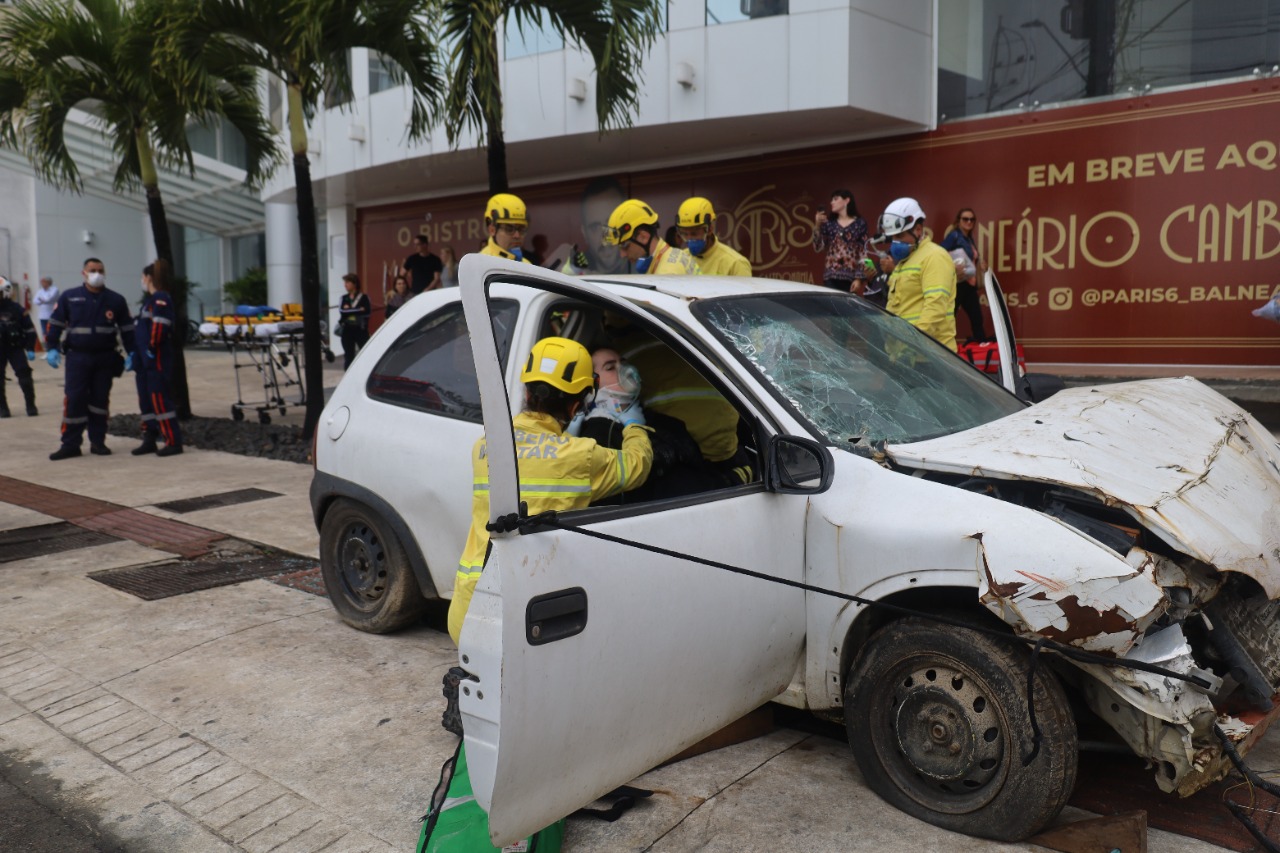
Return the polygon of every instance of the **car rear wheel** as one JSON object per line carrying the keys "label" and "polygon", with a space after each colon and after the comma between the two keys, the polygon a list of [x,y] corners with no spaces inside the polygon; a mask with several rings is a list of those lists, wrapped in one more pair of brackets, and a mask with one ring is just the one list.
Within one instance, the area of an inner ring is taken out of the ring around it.
{"label": "car rear wheel", "polygon": [[328,595],[340,617],[350,626],[371,633],[387,633],[403,627],[414,621],[424,612],[426,605],[403,546],[384,520],[366,506],[347,499],[338,499],[325,515],[321,527],[321,570]]}
{"label": "car rear wheel", "polygon": [[1028,767],[1022,761],[1033,750],[1033,734],[1026,701],[1029,655],[1026,650],[974,631],[907,617],[884,627],[867,642],[851,669],[844,692],[846,730],[855,758],[868,785],[883,799],[903,811],[935,825],[966,834],[1005,841],[1019,841],[1039,831],[1057,815],[1073,791],[1079,747],[1074,722],[1062,685],[1044,664],[1037,669],[1035,680],[1036,717],[1043,735],[1038,754]]}

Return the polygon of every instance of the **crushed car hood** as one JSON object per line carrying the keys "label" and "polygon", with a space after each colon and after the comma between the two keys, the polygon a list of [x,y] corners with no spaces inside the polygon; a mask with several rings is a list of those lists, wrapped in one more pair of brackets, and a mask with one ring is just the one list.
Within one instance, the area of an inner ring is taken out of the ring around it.
{"label": "crushed car hood", "polygon": [[1280,449],[1269,432],[1232,402],[1199,381],[1189,378],[1150,380],[1067,390],[1016,414],[961,433],[920,442],[886,447],[887,455],[900,465],[935,471],[1063,485],[1092,495],[1109,505],[1123,507],[1169,545],[1222,571],[1239,572],[1255,579],[1272,599],[1280,597]]}

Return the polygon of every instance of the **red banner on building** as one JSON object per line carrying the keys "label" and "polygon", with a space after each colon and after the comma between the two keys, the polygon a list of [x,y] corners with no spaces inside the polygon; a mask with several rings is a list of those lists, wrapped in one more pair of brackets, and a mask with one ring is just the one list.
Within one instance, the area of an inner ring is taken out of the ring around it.
{"label": "red banner on building", "polygon": [[[823,258],[811,249],[812,221],[836,188],[852,189],[860,214],[872,225],[889,200],[906,195],[918,198],[938,239],[962,206],[977,211],[979,247],[1007,292],[1014,322],[1032,362],[1280,365],[1280,328],[1249,313],[1280,290],[1280,81],[1264,80],[949,124],[933,133],[554,185],[516,188],[529,206],[532,226],[524,247],[547,263],[562,245],[577,244],[593,251],[596,270],[616,272],[617,254],[597,248],[600,226],[616,202],[633,195],[656,207],[665,229],[686,196],[706,195],[717,207],[717,233],[749,257],[757,275],[820,282]],[[358,215],[360,271],[376,292],[384,270],[404,262],[417,232],[464,255],[483,243],[483,195],[362,209]]]}

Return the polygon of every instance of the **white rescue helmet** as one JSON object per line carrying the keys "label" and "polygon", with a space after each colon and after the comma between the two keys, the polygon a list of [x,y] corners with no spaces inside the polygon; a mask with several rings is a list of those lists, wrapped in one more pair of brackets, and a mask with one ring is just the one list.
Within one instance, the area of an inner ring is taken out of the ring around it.
{"label": "white rescue helmet", "polygon": [[14,288],[11,282],[3,276],[0,276],[0,298],[13,299]]}
{"label": "white rescue helmet", "polygon": [[908,197],[904,197],[895,200],[888,205],[878,220],[879,230],[887,237],[891,237],[913,229],[918,223],[926,218],[923,210],[915,199]]}

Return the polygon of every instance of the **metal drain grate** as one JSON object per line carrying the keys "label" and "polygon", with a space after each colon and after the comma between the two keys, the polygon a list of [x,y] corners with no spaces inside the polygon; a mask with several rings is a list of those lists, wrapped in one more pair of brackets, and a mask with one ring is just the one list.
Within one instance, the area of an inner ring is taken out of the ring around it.
{"label": "metal drain grate", "polygon": [[251,502],[281,496],[281,494],[266,490],[254,488],[247,488],[206,496],[173,501],[155,505],[160,509],[181,514],[202,510]]}
{"label": "metal drain grate", "polygon": [[121,541],[119,537],[83,528],[67,522],[61,522],[0,532],[0,564],[19,560],[75,550]]}
{"label": "metal drain grate", "polygon": [[222,554],[186,561],[93,572],[88,575],[93,580],[148,601],[295,572],[315,567],[315,560],[284,554],[263,556]]}

